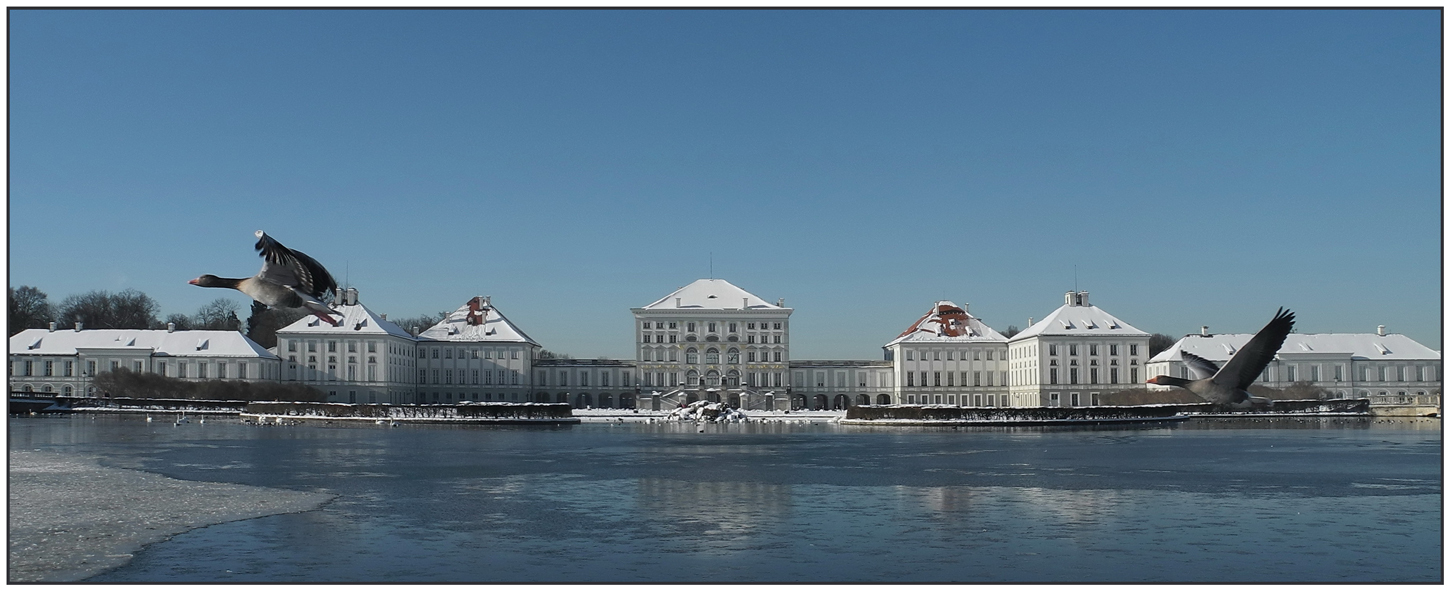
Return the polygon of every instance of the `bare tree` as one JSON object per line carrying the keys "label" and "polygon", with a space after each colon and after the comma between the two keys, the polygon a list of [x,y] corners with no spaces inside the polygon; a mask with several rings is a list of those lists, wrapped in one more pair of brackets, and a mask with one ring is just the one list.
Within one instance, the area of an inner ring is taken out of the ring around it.
{"label": "bare tree", "polygon": [[276,331],[293,323],[307,315],[306,311],[299,309],[272,309],[259,302],[253,301],[251,306],[250,315],[246,322],[247,328],[247,337],[265,348],[271,348],[277,345]]}
{"label": "bare tree", "polygon": [[160,326],[157,316],[159,307],[153,299],[141,292],[133,289],[127,289],[114,294],[99,290],[78,295],[69,296],[60,304],[57,316],[60,323],[69,326],[81,321],[86,328],[105,329],[118,329],[122,328],[147,329]]}
{"label": "bare tree", "polygon": [[167,316],[164,321],[165,323],[174,325],[177,330],[192,330],[192,318],[186,315],[177,313],[174,313]]}
{"label": "bare tree", "polygon": [[1019,333],[1020,333],[1020,329],[1014,325],[1009,325],[1001,334],[1005,337],[1010,339],[1011,338]]}
{"label": "bare tree", "polygon": [[414,317],[407,318],[389,319],[389,321],[406,331],[411,332],[414,327],[418,328],[420,332],[428,329],[440,322],[447,317],[448,312],[444,311],[431,315],[426,314]]}
{"label": "bare tree", "polygon": [[22,286],[18,288],[7,288],[8,301],[9,305],[8,314],[9,335],[13,335],[23,330],[31,328],[46,328],[49,322],[53,320],[53,311],[47,295],[34,287],[28,286]]}
{"label": "bare tree", "polygon": [[1150,336],[1149,343],[1149,349],[1148,353],[1150,358],[1157,355],[1160,352],[1172,346],[1177,340],[1170,336],[1158,333],[1155,333]]}
{"label": "bare tree", "polygon": [[194,318],[194,328],[202,330],[222,330],[233,331],[240,330],[241,322],[237,315],[239,306],[236,302],[226,298],[218,298],[200,308]]}

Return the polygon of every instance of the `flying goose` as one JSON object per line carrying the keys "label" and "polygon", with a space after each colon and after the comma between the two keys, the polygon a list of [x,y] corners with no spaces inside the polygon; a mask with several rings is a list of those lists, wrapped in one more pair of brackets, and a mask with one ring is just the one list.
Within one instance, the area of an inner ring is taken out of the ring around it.
{"label": "flying goose", "polygon": [[255,248],[265,261],[256,276],[240,279],[222,278],[207,273],[188,282],[193,285],[235,289],[272,308],[286,308],[303,309],[334,326],[340,325],[330,315],[339,313],[331,309],[326,302],[330,301],[337,286],[329,272],[313,258],[299,251],[289,249],[259,229],[255,234],[258,238]]}
{"label": "flying goose", "polygon": [[1240,407],[1273,404],[1270,400],[1252,395],[1247,392],[1247,387],[1257,379],[1272,360],[1294,326],[1294,313],[1280,308],[1273,319],[1255,335],[1220,368],[1214,362],[1185,351],[1182,355],[1184,362],[1195,375],[1210,376],[1202,379],[1190,380],[1162,375],[1149,379],[1146,383],[1181,387],[1212,403]]}

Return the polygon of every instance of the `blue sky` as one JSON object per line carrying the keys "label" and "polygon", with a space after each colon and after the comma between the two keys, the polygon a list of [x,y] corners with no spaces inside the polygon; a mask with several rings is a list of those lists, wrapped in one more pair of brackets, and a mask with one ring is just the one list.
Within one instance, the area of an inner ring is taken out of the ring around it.
{"label": "blue sky", "polygon": [[642,306],[695,279],[713,275],[791,308],[795,358],[870,358],[938,299],[953,299],[999,330],[1049,314],[1076,283],[1103,309],[1148,332],[1254,332],[1282,305],[1297,311],[1299,332],[1371,332],[1379,324],[1441,349],[1441,13],[1437,10],[467,11],[9,11],[10,18],[9,282],[47,291],[53,302],[89,290],[137,288],[160,301],[162,314],[189,313],[225,292],[186,285],[196,275],[248,276],[261,265],[251,248],[256,228],[316,258],[360,291],[364,304],[395,317],[447,310],[485,294],[544,347],[578,356],[632,357],[631,307]]}

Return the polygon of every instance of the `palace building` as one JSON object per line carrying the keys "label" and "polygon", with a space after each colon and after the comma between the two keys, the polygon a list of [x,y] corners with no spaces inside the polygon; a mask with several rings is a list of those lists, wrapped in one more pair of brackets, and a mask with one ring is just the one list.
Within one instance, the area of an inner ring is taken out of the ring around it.
{"label": "palace building", "polygon": [[[472,297],[431,327],[405,330],[360,303],[357,289],[340,290],[336,311],[344,317],[337,327],[309,316],[277,331],[277,347],[268,351],[235,331],[29,329],[10,338],[10,390],[93,396],[92,377],[118,367],[192,380],[213,379],[297,382],[324,390],[332,403],[445,404],[500,401],[566,403],[576,407],[666,409],[703,399],[749,410],[838,409],[861,405],[909,404],[983,407],[1096,406],[1108,392],[1140,388],[1155,374],[1193,378],[1181,357],[1187,351],[1222,364],[1253,335],[1190,335],[1149,360],[1148,334],[1089,302],[1088,292],[1067,291],[1062,306],[1009,339],[968,312],[968,305],[937,300],[904,331],[883,345],[883,360],[798,360],[791,358],[790,314],[782,298],[772,304],[724,279],[696,280],[645,306],[634,308],[634,360],[541,358],[542,347],[500,311],[487,295]],[[1276,389],[1309,384],[1342,397],[1367,397],[1379,404],[1439,404],[1440,353],[1380,327],[1378,334],[1290,335],[1259,383]]]}

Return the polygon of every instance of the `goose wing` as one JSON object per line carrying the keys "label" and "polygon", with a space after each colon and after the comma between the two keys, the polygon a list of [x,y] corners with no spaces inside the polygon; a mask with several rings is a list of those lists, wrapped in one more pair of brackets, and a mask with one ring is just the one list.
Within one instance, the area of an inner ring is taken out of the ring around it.
{"label": "goose wing", "polygon": [[1219,366],[1212,361],[1183,350],[1181,354],[1184,364],[1200,379],[1215,376],[1220,370]]}
{"label": "goose wing", "polygon": [[1212,379],[1219,385],[1245,390],[1263,371],[1272,360],[1294,326],[1294,314],[1286,309],[1280,308],[1275,317],[1242,347],[1233,356]]}
{"label": "goose wing", "polygon": [[328,271],[314,259],[302,252],[289,249],[260,230],[256,232],[258,239],[255,247],[265,262],[257,276],[263,279],[291,287],[314,298],[324,301],[329,300],[336,289],[335,281]]}

